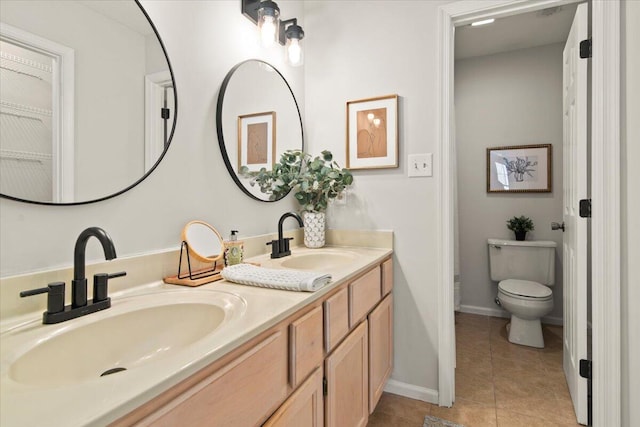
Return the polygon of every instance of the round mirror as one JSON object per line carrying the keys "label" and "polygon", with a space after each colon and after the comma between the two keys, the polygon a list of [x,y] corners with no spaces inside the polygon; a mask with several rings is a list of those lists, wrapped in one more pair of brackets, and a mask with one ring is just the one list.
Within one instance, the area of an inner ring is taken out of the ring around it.
{"label": "round mirror", "polygon": [[100,201],[120,194],[138,184],[154,170],[166,153],[175,128],[177,103],[172,72],[164,47],[149,17],[137,1],[107,0],[1,0],[0,5],[0,62],[0,196],[10,199],[46,205],[72,205]]}
{"label": "round mirror", "polygon": [[224,255],[223,248],[223,241],[221,236],[216,229],[207,223],[202,221],[191,221],[182,229],[182,240],[188,244],[189,254],[200,261],[205,262],[215,262],[221,259]]}
{"label": "round mirror", "polygon": [[262,193],[257,185],[251,186],[251,179],[239,175],[240,168],[245,165],[249,171],[258,171],[262,168],[269,170],[286,150],[304,150],[302,121],[296,99],[287,81],[278,70],[264,61],[252,59],[239,63],[231,69],[223,81],[218,98],[216,115],[218,139],[223,158],[230,175],[243,192],[256,200],[269,201],[269,195]]}

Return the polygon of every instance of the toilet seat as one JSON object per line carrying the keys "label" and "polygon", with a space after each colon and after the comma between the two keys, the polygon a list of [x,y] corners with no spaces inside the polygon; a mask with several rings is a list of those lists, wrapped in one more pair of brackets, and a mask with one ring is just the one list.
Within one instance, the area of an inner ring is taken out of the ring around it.
{"label": "toilet seat", "polygon": [[498,287],[499,291],[512,297],[519,298],[524,298],[532,300],[540,300],[544,301],[552,298],[552,292],[550,288],[539,283],[531,281],[514,279],[508,279],[499,282]]}

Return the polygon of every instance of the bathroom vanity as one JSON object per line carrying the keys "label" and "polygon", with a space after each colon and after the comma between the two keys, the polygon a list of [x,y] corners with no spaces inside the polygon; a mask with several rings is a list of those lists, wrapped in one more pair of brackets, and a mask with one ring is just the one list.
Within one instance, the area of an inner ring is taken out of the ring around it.
{"label": "bathroom vanity", "polygon": [[[41,325],[38,311],[2,319],[1,425],[39,426],[45,420],[53,425],[159,425],[365,426],[379,399],[393,365],[393,274],[391,232],[372,232],[384,234],[367,242],[380,247],[348,246],[351,240],[329,234],[328,241],[346,246],[315,249],[293,247],[291,256],[272,261],[266,253],[246,259],[268,268],[314,269],[332,273],[332,282],[316,292],[296,292],[252,287],[220,281],[196,288],[185,288],[156,281],[128,288],[121,282],[114,283],[111,309],[68,322],[65,326]],[[42,342],[54,342],[65,334],[97,331],[91,327],[128,316],[128,322],[113,323],[96,343],[95,354],[106,354],[104,361],[127,369],[100,378],[98,366],[88,371],[72,340],[63,356],[38,359]],[[142,260],[124,259],[87,267],[89,275],[97,269],[127,270],[132,281],[147,273],[136,271],[134,264],[167,264],[167,260],[175,261],[176,251]],[[226,314],[206,328],[199,327],[198,312],[211,313],[205,304],[213,304]],[[32,278],[4,279],[3,291],[34,285]],[[144,325],[149,335],[136,335],[130,351],[120,343]],[[262,248],[272,236],[260,236],[254,246]],[[4,315],[16,309],[11,301],[4,300]],[[140,342],[155,351],[139,350]],[[124,352],[111,361],[109,353]],[[246,240],[248,252],[252,251],[251,239]],[[142,316],[153,311],[155,317]],[[73,410],[66,406],[75,401]],[[38,361],[37,373],[32,369]]]}

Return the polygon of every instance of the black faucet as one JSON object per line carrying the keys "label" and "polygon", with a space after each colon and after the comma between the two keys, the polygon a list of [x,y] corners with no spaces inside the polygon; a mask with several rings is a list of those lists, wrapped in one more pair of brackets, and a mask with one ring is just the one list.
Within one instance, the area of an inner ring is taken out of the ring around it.
{"label": "black faucet", "polygon": [[304,226],[302,219],[299,215],[293,212],[287,212],[280,217],[278,224],[278,239],[267,243],[267,245],[271,245],[272,249],[271,258],[279,258],[291,255],[290,246],[289,241],[294,239],[292,238],[284,238],[283,235],[283,228],[282,230],[284,220],[288,217],[292,217],[296,219],[301,227],[305,227]]}
{"label": "black faucet", "polygon": [[50,283],[46,288],[39,288],[21,292],[20,296],[25,297],[43,293],[48,293],[47,311],[43,313],[43,324],[49,324],[58,323],[111,307],[111,301],[107,294],[108,279],[125,276],[127,272],[122,272],[111,274],[102,273],[94,275],[93,292],[93,298],[92,302],[87,302],[87,280],[85,276],[85,255],[87,242],[90,237],[96,237],[102,245],[106,260],[116,259],[116,252],[112,241],[108,234],[102,229],[97,227],[90,227],[81,232],[76,241],[74,252],[74,277],[72,281],[71,304],[64,306],[65,290],[65,282]]}

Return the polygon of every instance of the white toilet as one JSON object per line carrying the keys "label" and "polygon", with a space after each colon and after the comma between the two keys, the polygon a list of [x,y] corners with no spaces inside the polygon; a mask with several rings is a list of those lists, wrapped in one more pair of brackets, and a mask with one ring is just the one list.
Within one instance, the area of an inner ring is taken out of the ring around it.
{"label": "white toilet", "polygon": [[552,241],[523,241],[492,239],[488,239],[491,280],[498,282],[498,294],[496,302],[511,314],[511,321],[509,329],[509,341],[517,344],[540,348],[544,348],[544,343],[540,319],[553,310],[553,296],[550,287],[554,285],[555,271],[555,253],[556,243]]}

